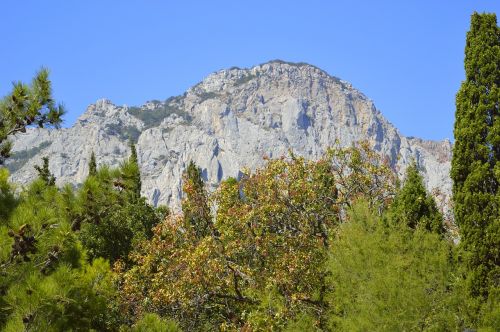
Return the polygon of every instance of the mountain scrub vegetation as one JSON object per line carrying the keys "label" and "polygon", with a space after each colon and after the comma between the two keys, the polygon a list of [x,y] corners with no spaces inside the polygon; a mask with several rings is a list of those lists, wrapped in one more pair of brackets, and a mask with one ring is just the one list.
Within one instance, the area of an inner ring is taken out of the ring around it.
{"label": "mountain scrub vegetation", "polygon": [[[456,116],[452,166],[454,222],[459,230],[458,238],[449,228],[433,196],[425,188],[417,160],[410,164],[401,182],[394,167],[365,140],[347,148],[335,143],[318,160],[309,160],[290,151],[287,156],[267,160],[262,168],[241,171],[241,177],[224,179],[217,189],[208,189],[201,169],[191,160],[182,176],[183,194],[180,211],[150,204],[141,194],[142,185],[136,138],[129,135],[129,153],[118,167],[109,167],[91,151],[87,177],[79,187],[58,183],[47,156],[33,170],[38,176],[31,184],[22,187],[9,181],[9,172],[3,164],[12,157],[9,137],[32,126],[59,127],[65,110],[53,100],[47,70],[41,70],[30,85],[15,83],[12,92],[0,102],[0,331],[500,331],[500,31],[494,14],[474,14],[465,47],[466,78],[456,96]],[[176,112],[166,106],[154,112],[152,122]],[[147,117],[140,109],[128,110],[135,117]]]}
{"label": "mountain scrub vegetation", "polygon": [[163,103],[155,100],[150,102],[156,106],[152,109],[145,110],[139,107],[128,107],[127,110],[130,114],[140,120],[144,123],[145,128],[149,128],[154,125],[159,123],[169,116],[175,115],[183,119],[184,121],[188,122],[192,121],[189,115],[177,106],[177,101],[178,97],[171,97]]}

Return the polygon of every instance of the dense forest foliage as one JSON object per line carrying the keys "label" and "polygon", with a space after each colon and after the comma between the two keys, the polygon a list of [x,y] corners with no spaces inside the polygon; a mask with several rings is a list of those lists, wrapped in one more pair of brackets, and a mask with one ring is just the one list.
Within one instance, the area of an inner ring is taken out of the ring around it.
{"label": "dense forest foliage", "polygon": [[[130,153],[117,168],[99,167],[94,152],[90,157],[88,178],[77,189],[69,185],[58,187],[46,157],[33,171],[39,176],[32,184],[22,188],[10,182],[7,169],[0,166],[0,330],[10,331],[234,331],[424,331],[472,330],[493,331],[500,330],[500,89],[500,32],[493,14],[474,14],[467,40],[465,64],[467,77],[458,93],[452,171],[455,222],[459,229],[459,238],[452,234],[434,198],[426,191],[417,162],[408,167],[405,178],[399,182],[395,170],[364,141],[345,149],[335,144],[318,161],[307,160],[290,152],[287,157],[267,161],[263,167],[254,171],[246,170],[240,179],[228,178],[213,193],[207,190],[198,167],[191,162],[184,172],[182,213],[173,213],[166,207],[153,207],[141,195],[141,180],[136,149],[131,139]],[[30,85],[16,83],[12,92],[0,102],[0,165],[10,156],[10,136],[31,126],[59,126],[64,110],[52,100],[47,70],[42,70]]]}

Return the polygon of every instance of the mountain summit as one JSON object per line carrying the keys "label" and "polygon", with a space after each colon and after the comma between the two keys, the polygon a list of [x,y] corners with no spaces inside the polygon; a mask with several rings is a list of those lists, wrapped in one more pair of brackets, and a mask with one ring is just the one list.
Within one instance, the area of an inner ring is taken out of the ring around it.
{"label": "mountain summit", "polygon": [[14,182],[27,183],[35,178],[36,173],[33,167],[44,156],[50,156],[50,168],[59,183],[81,184],[88,174],[88,162],[93,150],[99,165],[106,164],[115,166],[128,155],[128,139],[136,141],[142,176],[142,194],[155,204],[166,204],[178,208],[182,196],[181,176],[190,159],[199,165],[209,186],[215,187],[223,178],[240,176],[243,168],[256,168],[264,163],[263,157],[275,158],[287,154],[290,148],[295,154],[315,159],[337,142],[342,146],[348,146],[359,140],[368,140],[375,150],[387,156],[401,176],[412,160],[416,160],[422,172],[428,189],[438,188],[448,199],[452,188],[449,176],[452,144],[447,140],[439,142],[406,137],[387,121],[368,98],[345,81],[332,76],[314,66],[302,63],[290,63],[276,60],[247,69],[233,68],[213,73],[180,96],[170,98],[164,101],[150,101],[140,107],[117,106],[105,98],[90,105],[71,128],[53,130],[33,128],[15,137],[12,157],[8,163]]}

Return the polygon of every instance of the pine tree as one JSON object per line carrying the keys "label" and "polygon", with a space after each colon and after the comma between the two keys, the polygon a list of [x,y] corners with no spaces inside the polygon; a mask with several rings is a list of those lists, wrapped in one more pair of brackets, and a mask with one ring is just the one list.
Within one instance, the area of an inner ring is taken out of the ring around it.
{"label": "pine tree", "polygon": [[97,173],[97,167],[95,153],[92,151],[89,163],[89,176],[95,176]]}
{"label": "pine tree", "polygon": [[54,176],[50,171],[49,168],[49,158],[47,157],[43,157],[42,159],[43,163],[42,166],[36,165],[34,167],[38,173],[38,177],[45,182],[46,185],[50,186],[54,186],[56,178]]}
{"label": "pine tree", "polygon": [[392,209],[394,213],[394,217],[395,221],[403,223],[409,227],[414,229],[420,226],[430,231],[442,234],[444,231],[442,216],[438,209],[435,201],[433,197],[429,195],[423,183],[423,179],[419,171],[415,162],[408,167],[403,187],[398,192],[393,203]]}
{"label": "pine tree", "polygon": [[6,224],[11,212],[15,209],[18,201],[15,195],[14,188],[9,181],[9,171],[5,168],[0,168],[0,226]]}
{"label": "pine tree", "polygon": [[115,292],[109,263],[102,259],[87,263],[86,254],[77,238],[77,234],[71,231],[68,214],[74,203],[70,187],[60,190],[54,186],[47,186],[41,181],[36,181],[21,190],[17,207],[13,211],[7,225],[0,225],[0,331],[61,331],[90,330],[107,331],[111,322],[112,303]]}
{"label": "pine tree", "polygon": [[186,170],[183,177],[184,182],[183,189],[187,196],[182,203],[182,209],[186,223],[193,229],[198,239],[202,238],[210,234],[212,230],[212,224],[210,210],[208,203],[208,195],[205,188],[200,169],[192,160]]}
{"label": "pine tree", "polygon": [[37,126],[41,128],[46,126],[59,127],[62,121],[62,116],[65,112],[62,105],[56,105],[52,97],[51,87],[51,83],[48,77],[49,74],[47,69],[42,69],[37,73],[30,86],[20,82],[13,83],[13,89],[11,93],[0,100],[0,164],[1,166],[10,155],[11,143],[8,139],[10,136],[19,132],[25,132],[27,127],[33,126]]}
{"label": "pine tree", "polygon": [[500,90],[500,30],[497,24],[495,14],[482,14],[474,13],[471,18],[471,28],[467,34],[465,52],[465,66],[466,76],[456,97],[456,118],[454,130],[455,142],[453,153],[451,175],[453,182],[453,193],[455,220],[460,229],[462,247],[468,271],[467,275],[469,292],[475,297],[485,299],[494,289],[499,287],[500,273],[500,122],[499,114]]}

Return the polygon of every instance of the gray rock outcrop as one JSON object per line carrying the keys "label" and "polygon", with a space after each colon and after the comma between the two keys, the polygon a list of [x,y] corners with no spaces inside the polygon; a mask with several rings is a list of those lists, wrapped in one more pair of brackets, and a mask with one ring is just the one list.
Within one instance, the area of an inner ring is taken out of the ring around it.
{"label": "gray rock outcrop", "polygon": [[230,176],[237,178],[244,167],[254,169],[264,164],[263,156],[274,158],[288,154],[289,149],[308,158],[317,158],[337,141],[344,147],[361,140],[368,140],[376,150],[388,157],[393,167],[402,175],[411,160],[416,160],[422,170],[427,188],[431,191],[438,187],[446,201],[450,198],[451,182],[449,175],[452,145],[449,141],[428,141],[404,136],[382,116],[371,101],[347,82],[334,77],[311,65],[273,61],[247,69],[232,68],[214,73],[187,91],[184,95],[170,98],[165,101],[151,101],[140,107],[117,106],[108,100],[102,99],[89,106],[72,127],[58,130],[30,129],[24,134],[17,135],[14,140],[14,156],[8,163],[14,181],[25,184],[36,176],[33,166],[40,162],[41,156],[49,156],[51,169],[60,184],[69,182],[77,185],[85,179],[88,173],[88,161],[93,150],[99,164],[118,165],[128,154],[128,137],[136,141],[142,176],[142,194],[153,203],[179,207],[181,196],[181,174],[191,159],[202,168],[204,177],[210,187],[215,188],[221,180]]}

